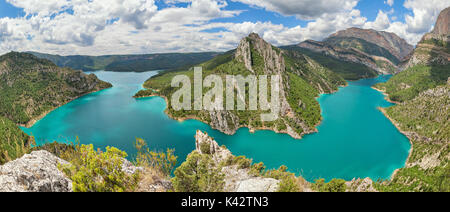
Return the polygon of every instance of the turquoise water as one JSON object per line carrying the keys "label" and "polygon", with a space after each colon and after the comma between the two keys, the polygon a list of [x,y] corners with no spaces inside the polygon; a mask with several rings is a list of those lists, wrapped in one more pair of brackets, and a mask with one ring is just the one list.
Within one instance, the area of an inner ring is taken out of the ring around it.
{"label": "turquoise water", "polygon": [[163,150],[167,148],[175,148],[181,162],[195,147],[194,135],[197,129],[206,131],[220,143],[225,145],[236,155],[244,155],[258,162],[264,162],[268,168],[277,168],[282,165],[288,166],[290,170],[305,177],[309,181],[319,178],[331,179],[338,178],[348,179],[370,177],[374,179],[389,179],[395,169],[403,167],[409,153],[410,143],[377,108],[391,106],[380,92],[370,89],[373,84],[387,80],[389,76],[381,76],[375,79],[367,79],[349,83],[348,87],[342,88],[335,94],[323,95],[318,98],[322,108],[324,120],[318,128],[319,133],[308,135],[301,140],[296,140],[285,134],[279,134],[269,131],[258,131],[252,134],[245,127],[232,136],[223,134],[198,121],[192,120],[181,122],[169,119],[164,113],[167,104],[160,96],[135,100],[131,96],[140,89],[142,83],[157,72],[135,73],[100,72],[94,72],[101,79],[112,83],[114,88],[87,95],[57,109],[38,122],[30,129],[23,128],[26,133],[34,135],[38,144],[54,141],[64,142],[73,141],[78,137],[83,144],[92,143],[97,147],[116,146],[132,155],[136,153],[132,145],[136,137],[145,139],[153,150]]}

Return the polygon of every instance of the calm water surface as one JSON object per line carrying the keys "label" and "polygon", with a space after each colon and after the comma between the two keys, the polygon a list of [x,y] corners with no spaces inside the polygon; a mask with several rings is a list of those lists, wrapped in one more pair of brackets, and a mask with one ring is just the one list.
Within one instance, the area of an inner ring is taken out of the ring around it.
{"label": "calm water surface", "polygon": [[31,129],[23,128],[26,133],[34,135],[38,144],[55,141],[64,142],[73,141],[78,137],[81,143],[86,144],[92,143],[97,147],[115,146],[125,151],[131,156],[135,154],[133,143],[136,137],[145,139],[152,150],[163,150],[167,148],[174,148],[181,162],[195,147],[194,135],[197,129],[207,132],[218,141],[220,145],[224,144],[236,155],[244,155],[258,162],[264,162],[268,168],[277,168],[282,165],[288,166],[290,170],[305,177],[309,181],[319,178],[331,179],[338,178],[349,180],[356,178],[389,179],[395,169],[403,167],[407,158],[410,147],[409,142],[377,108],[391,106],[380,92],[371,89],[371,85],[388,80],[389,76],[381,76],[375,79],[367,79],[349,83],[348,87],[342,88],[335,94],[323,95],[318,98],[321,105],[324,120],[318,128],[319,133],[308,135],[301,140],[296,140],[285,134],[279,134],[269,131],[258,131],[252,134],[245,127],[232,136],[223,134],[198,121],[192,120],[181,122],[169,119],[163,112],[167,106],[163,98],[155,97],[134,100],[132,96],[141,88],[142,83],[157,72],[135,73],[120,73],[99,71],[94,73],[101,79],[113,83],[113,88],[87,95],[57,109],[38,122]]}

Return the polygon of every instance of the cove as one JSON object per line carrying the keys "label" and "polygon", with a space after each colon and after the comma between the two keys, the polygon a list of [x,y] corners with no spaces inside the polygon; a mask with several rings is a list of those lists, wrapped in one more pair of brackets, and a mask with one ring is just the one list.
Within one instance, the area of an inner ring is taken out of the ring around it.
{"label": "cove", "polygon": [[95,74],[101,79],[112,83],[115,87],[79,98],[51,112],[31,128],[21,128],[27,133],[34,136],[38,145],[53,141],[64,142],[75,141],[77,137],[82,144],[94,144],[98,149],[113,146],[126,151],[131,158],[136,152],[133,146],[135,138],[143,138],[148,142],[151,149],[156,151],[174,148],[179,162],[184,161],[186,157],[195,147],[195,130],[205,131],[222,145],[226,145],[234,155],[243,155],[257,162],[263,162],[269,168],[277,168],[284,164],[292,171],[311,182],[321,177],[328,181],[334,178],[349,180],[356,178],[389,179],[395,170],[404,166],[411,147],[408,139],[376,108],[392,106],[384,99],[384,95],[370,87],[375,84],[389,80],[389,76],[384,76],[352,82],[346,87],[341,88],[337,93],[322,95],[318,98],[324,119],[318,128],[319,132],[306,136],[299,141],[287,135],[264,130],[251,133],[245,128],[239,129],[235,135],[229,136],[211,128],[204,123],[194,120],[179,122],[171,119],[163,112],[167,106],[163,98],[155,97],[136,99],[131,97],[140,89],[143,82],[158,72],[132,73],[124,73],[97,71]]}

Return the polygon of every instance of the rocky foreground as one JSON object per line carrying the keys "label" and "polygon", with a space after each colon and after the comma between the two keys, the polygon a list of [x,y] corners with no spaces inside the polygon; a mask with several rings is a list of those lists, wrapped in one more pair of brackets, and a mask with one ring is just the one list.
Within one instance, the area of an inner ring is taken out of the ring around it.
{"label": "rocky foreground", "polygon": [[[46,151],[35,151],[20,158],[0,166],[0,192],[72,192],[72,182],[60,169],[61,165],[67,165],[70,163],[63,160]],[[226,164],[226,160],[236,157],[225,147],[220,147],[216,141],[205,133],[198,131],[196,135],[196,148],[193,153],[207,154],[212,156],[214,166],[220,167],[225,181],[223,191],[228,192],[275,192],[279,190],[281,181],[273,178],[261,176],[257,176],[251,173],[251,168],[243,168],[236,164],[232,164],[221,166],[218,164]],[[142,179],[137,190],[140,192],[164,192],[173,190],[172,182],[170,180],[158,179],[155,175],[152,179]],[[366,192],[374,192],[373,181],[368,179],[358,179],[345,183],[347,191]],[[121,170],[127,174],[131,175],[138,171],[145,171],[143,168],[134,166],[132,163],[124,159]],[[305,182],[302,192],[314,192],[310,183]]]}

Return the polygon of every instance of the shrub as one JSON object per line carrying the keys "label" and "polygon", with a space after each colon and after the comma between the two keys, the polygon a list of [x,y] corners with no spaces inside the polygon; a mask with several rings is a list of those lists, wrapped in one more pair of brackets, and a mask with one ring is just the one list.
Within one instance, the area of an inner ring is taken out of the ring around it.
{"label": "shrub", "polygon": [[139,166],[146,168],[150,168],[154,170],[159,172],[166,177],[170,175],[177,163],[177,156],[174,155],[175,149],[167,149],[166,152],[151,152],[148,147],[147,143],[142,139],[138,138],[136,139],[135,148],[137,149],[136,164]]}
{"label": "shrub", "polygon": [[200,145],[200,150],[201,150],[203,154],[211,154],[211,148],[210,144],[206,142],[202,142]]}
{"label": "shrub", "polygon": [[320,192],[345,192],[347,188],[346,183],[345,185],[345,180],[339,179],[334,179],[328,183],[327,182],[326,184],[324,179],[318,179],[313,185],[313,189]]}
{"label": "shrub", "polygon": [[107,147],[106,152],[95,151],[92,144],[90,145],[81,145],[78,152],[80,157],[71,161],[71,165],[61,165],[60,167],[63,171],[73,182],[73,192],[116,192],[133,191],[136,189],[138,182],[138,173],[136,173],[129,175],[122,170],[122,166],[124,159],[127,155],[126,153],[115,148],[111,147]]}
{"label": "shrub", "polygon": [[194,152],[189,155],[184,163],[174,171],[175,176],[172,180],[174,188],[176,192],[222,192],[225,184],[224,180],[224,176],[221,172],[221,167],[215,167],[211,155],[199,154],[198,152]]}

